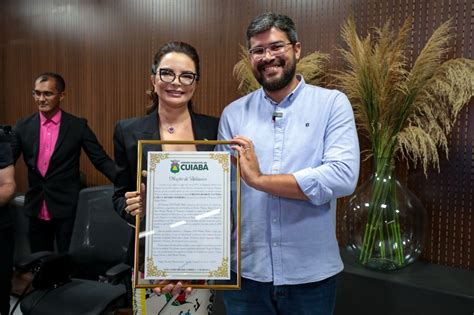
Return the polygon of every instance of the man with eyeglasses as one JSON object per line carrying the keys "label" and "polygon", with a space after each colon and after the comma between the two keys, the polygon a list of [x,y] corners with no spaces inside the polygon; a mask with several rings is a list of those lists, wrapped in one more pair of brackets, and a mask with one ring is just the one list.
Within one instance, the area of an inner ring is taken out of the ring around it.
{"label": "man with eyeglasses", "polygon": [[115,163],[107,154],[88,125],[87,120],[72,115],[62,110],[60,104],[65,96],[65,80],[57,73],[43,73],[35,81],[35,86],[32,93],[39,112],[19,120],[14,128],[11,146],[15,162],[22,153],[23,158],[28,170],[28,189],[26,193],[24,206],[25,212],[29,219],[29,228],[28,235],[32,252],[43,251],[54,251],[54,240],[59,252],[67,252],[72,233],[80,186],[80,154],[83,149],[95,167],[113,182],[115,175]]}
{"label": "man with eyeglasses", "polygon": [[241,200],[241,290],[223,292],[227,315],[245,314],[332,314],[335,303],[335,275],[343,269],[335,233],[336,198],[352,194],[357,182],[359,169],[359,147],[352,108],[346,96],[340,92],[306,84],[303,77],[295,73],[297,61],[301,53],[301,44],[298,40],[294,23],[289,17],[272,13],[266,13],[255,18],[250,24],[247,30],[249,60],[255,77],[263,87],[235,101],[224,109],[219,126],[219,139],[232,139],[234,143],[233,149],[238,151],[243,182]]}

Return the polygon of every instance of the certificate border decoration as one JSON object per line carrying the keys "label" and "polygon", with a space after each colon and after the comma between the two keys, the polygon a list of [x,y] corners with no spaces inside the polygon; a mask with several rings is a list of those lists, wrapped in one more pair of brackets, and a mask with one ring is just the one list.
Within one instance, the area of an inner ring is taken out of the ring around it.
{"label": "certificate border decoration", "polygon": [[160,163],[163,160],[167,159],[169,155],[169,153],[156,153],[152,155],[150,159],[151,161],[150,169],[153,171],[155,171],[156,165]]}
{"label": "certificate border decoration", "polygon": [[[148,151],[149,171],[147,175],[148,184],[154,191],[156,167],[162,161],[171,159],[171,162],[175,162],[174,158],[178,160],[183,159],[188,162],[198,160],[207,159],[216,161],[218,166],[222,172],[223,176],[223,189],[228,192],[231,189],[225,179],[229,176],[229,168],[230,156],[228,152],[216,152],[198,151],[194,152],[182,151],[178,151],[162,153],[161,151]],[[144,276],[146,280],[158,281],[163,279],[152,279],[155,278],[166,278],[173,279],[176,275],[162,270],[155,261],[152,256],[148,256],[146,253],[151,251],[154,252],[150,244],[145,243],[145,260],[147,261]],[[223,269],[223,261],[221,261],[217,271],[205,272],[194,271],[187,274],[197,277],[209,278],[206,280],[228,280],[223,278],[230,275],[229,269]],[[153,216],[148,216],[146,223],[146,231],[153,231],[154,224],[154,220]],[[230,249],[224,238],[224,242],[222,246],[223,253],[227,253]],[[230,202],[227,195],[224,195],[222,208],[225,209],[224,205]],[[224,223],[224,235],[230,236],[230,232]],[[147,199],[146,202],[148,204],[154,201]],[[227,216],[232,215],[229,212]],[[223,260],[228,257],[226,255]],[[223,220],[226,216],[224,214]]]}
{"label": "certificate border decoration", "polygon": [[146,257],[147,262],[146,263],[149,270],[149,273],[155,276],[162,276],[166,277],[167,276],[167,272],[163,270],[158,269],[155,265],[152,257]]}
{"label": "certificate border decoration", "polygon": [[217,160],[222,166],[223,169],[225,173],[229,172],[228,164],[229,160],[229,156],[225,156],[220,154],[210,153],[211,160],[212,159]]}
{"label": "certificate border decoration", "polygon": [[209,274],[210,278],[212,276],[218,277],[227,275],[227,274],[229,270],[228,257],[224,257],[222,261],[221,265],[218,269],[214,271],[210,271]]}

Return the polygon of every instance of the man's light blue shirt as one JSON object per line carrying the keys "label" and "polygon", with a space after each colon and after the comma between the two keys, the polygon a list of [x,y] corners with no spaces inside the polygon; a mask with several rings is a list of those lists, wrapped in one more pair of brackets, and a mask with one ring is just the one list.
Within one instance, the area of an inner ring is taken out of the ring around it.
{"label": "man's light blue shirt", "polygon": [[[336,198],[351,194],[356,186],[359,170],[359,147],[352,108],[346,96],[337,90],[330,90],[306,84],[299,75],[300,82],[293,92],[277,104],[267,97],[262,88],[233,102],[224,109],[220,122],[218,140],[228,140],[239,134],[248,137],[253,141],[262,174],[293,174],[299,186],[309,200],[304,201],[274,196],[251,188],[242,181],[241,193],[241,272],[243,277],[262,282],[272,282],[276,285],[299,284],[323,280],[341,271],[343,267],[335,234],[336,216]],[[218,146],[217,150],[230,150],[225,146]]]}

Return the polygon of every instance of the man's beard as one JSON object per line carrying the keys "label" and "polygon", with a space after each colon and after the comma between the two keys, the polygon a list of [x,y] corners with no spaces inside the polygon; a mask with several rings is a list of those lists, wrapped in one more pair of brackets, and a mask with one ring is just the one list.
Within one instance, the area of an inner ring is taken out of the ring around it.
{"label": "man's beard", "polygon": [[[262,86],[265,90],[270,91],[276,91],[282,89],[288,85],[294,77],[296,70],[296,60],[297,59],[293,58],[285,69],[286,64],[285,60],[280,59],[276,59],[269,63],[263,63],[258,65],[256,72],[254,69],[254,75],[256,79]],[[264,67],[269,65],[280,66],[283,68],[283,74],[281,78],[274,81],[270,80],[266,80],[262,72],[264,71]]]}

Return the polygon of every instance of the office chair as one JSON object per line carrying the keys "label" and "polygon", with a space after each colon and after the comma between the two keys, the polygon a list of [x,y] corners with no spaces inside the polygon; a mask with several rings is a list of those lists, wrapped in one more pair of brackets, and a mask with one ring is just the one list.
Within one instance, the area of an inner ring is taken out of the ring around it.
{"label": "office chair", "polygon": [[123,263],[131,235],[132,229],[119,216],[114,210],[112,200],[113,186],[98,186],[81,190],[79,198],[77,213],[70,246],[68,254],[54,254],[46,252],[35,253],[26,259],[18,263],[17,267],[24,270],[31,270],[35,273],[32,284],[34,290],[26,295],[21,302],[20,307],[23,314],[40,315],[44,314],[52,315],[79,314],[83,315],[108,314],[117,308],[128,307],[131,294],[131,268]]}

